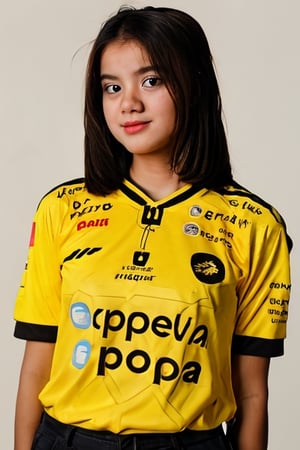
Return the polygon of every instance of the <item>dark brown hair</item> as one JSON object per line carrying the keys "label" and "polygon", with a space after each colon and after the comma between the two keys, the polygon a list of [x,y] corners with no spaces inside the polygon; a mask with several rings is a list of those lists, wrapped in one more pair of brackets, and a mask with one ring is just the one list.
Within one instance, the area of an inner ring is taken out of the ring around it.
{"label": "dark brown hair", "polygon": [[131,154],[113,137],[105,122],[102,105],[102,93],[100,77],[100,63],[102,54],[107,45],[116,40],[134,40],[140,43],[145,49],[153,66],[158,68],[159,74],[168,88],[176,106],[176,123],[174,133],[174,146],[170,158],[170,165],[183,181],[215,189],[224,186],[232,181],[231,169],[226,137],[222,120],[222,105],[211,53],[205,34],[198,22],[189,15],[176,9],[163,7],[148,7],[137,9],[130,7],[123,7],[103,25],[92,46],[87,67],[84,123],[85,127],[85,176],[87,189],[96,194],[105,195],[119,188],[128,173],[132,158]]}

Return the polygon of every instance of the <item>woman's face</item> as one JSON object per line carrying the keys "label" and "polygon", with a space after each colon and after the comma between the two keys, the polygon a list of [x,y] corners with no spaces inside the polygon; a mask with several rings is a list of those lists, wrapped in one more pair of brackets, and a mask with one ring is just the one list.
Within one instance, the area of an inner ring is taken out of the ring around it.
{"label": "woman's face", "polygon": [[133,40],[127,41],[116,40],[108,45],[103,52],[101,60],[100,71],[103,94],[103,106],[104,116],[111,133],[128,151],[135,155],[153,154],[168,157],[172,145],[176,116],[176,112],[174,102],[157,69],[152,67],[146,51],[139,43]]}

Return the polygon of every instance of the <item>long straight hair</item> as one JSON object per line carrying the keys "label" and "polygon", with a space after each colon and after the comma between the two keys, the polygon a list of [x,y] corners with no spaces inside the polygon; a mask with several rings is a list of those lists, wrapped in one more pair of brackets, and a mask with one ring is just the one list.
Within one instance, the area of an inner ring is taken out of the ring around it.
{"label": "long straight hair", "polygon": [[85,132],[85,180],[88,191],[101,195],[106,195],[119,188],[128,173],[132,160],[132,155],[114,137],[109,130],[104,117],[102,102],[102,91],[100,77],[100,66],[102,53],[109,44],[117,40],[133,40],[139,43],[146,51],[153,66],[157,68],[159,74],[172,96],[176,110],[176,120],[174,132],[174,143],[170,156],[170,167],[182,181],[213,189],[218,189],[232,182],[232,174],[226,137],[222,120],[222,103],[212,57],[207,39],[201,25],[187,13],[172,8],[160,7],[147,7],[139,9],[132,7],[123,7],[103,25],[93,44],[87,66],[84,120]]}

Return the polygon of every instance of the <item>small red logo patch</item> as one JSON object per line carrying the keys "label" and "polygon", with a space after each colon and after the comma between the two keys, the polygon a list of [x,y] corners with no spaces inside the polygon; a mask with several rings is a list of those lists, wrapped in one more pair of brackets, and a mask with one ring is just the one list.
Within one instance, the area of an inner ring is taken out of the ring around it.
{"label": "small red logo patch", "polygon": [[36,224],[34,221],[32,224],[31,234],[30,237],[29,246],[32,247],[34,246],[35,236]]}

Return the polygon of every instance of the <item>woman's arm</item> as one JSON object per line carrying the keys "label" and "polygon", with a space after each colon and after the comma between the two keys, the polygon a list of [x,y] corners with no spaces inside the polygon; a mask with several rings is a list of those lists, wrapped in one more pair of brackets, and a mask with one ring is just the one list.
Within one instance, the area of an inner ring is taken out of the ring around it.
{"label": "woman's arm", "polygon": [[42,406],[38,398],[40,392],[47,382],[49,378],[54,347],[55,344],[42,342],[31,341],[27,341],[26,344],[20,376],[16,405],[15,426],[15,450],[30,450],[32,445],[33,438],[40,421],[42,413]]}
{"label": "woman's arm", "polygon": [[232,379],[237,405],[236,421],[234,427],[234,435],[235,449],[240,450],[266,450],[268,441],[268,386],[269,358],[255,356],[239,355],[234,355],[232,365]]}

